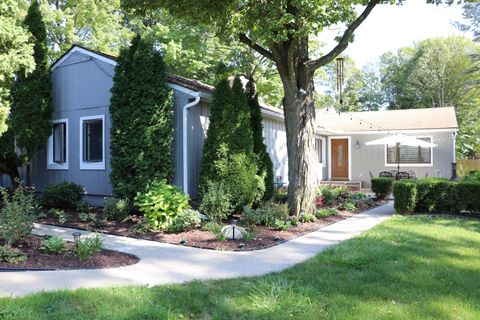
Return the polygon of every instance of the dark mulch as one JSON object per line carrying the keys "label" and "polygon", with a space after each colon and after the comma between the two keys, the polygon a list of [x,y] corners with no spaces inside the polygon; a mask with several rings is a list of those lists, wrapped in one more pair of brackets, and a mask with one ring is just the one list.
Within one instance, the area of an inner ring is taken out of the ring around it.
{"label": "dark mulch", "polygon": [[95,253],[82,262],[73,252],[74,243],[67,242],[65,252],[60,254],[54,254],[46,252],[40,249],[41,241],[45,238],[39,236],[31,235],[24,240],[17,248],[26,254],[28,260],[16,264],[12,264],[4,262],[0,262],[0,269],[87,269],[110,268],[131,265],[136,263],[140,260],[137,257],[115,251],[102,249],[101,253]]}
{"label": "dark mulch", "polygon": [[[132,231],[132,227],[143,218],[138,215],[133,215],[125,222],[107,221],[101,226],[95,226],[90,223],[80,221],[77,214],[72,211],[65,212],[69,220],[64,224],[59,224],[58,220],[54,217],[49,216],[38,221],[41,223],[49,224],[87,230],[95,230],[99,232],[143,239],[202,248],[218,250],[242,250],[242,251],[263,249],[297,237],[316,230],[330,224],[347,218],[359,212],[340,211],[339,215],[318,219],[314,222],[301,224],[291,228],[287,231],[279,231],[269,227],[262,226],[258,226],[255,231],[256,238],[249,240],[217,240],[212,232],[200,229],[195,229],[175,234],[171,234],[162,232],[153,232],[139,233]],[[98,214],[100,209],[96,208],[93,212]],[[377,205],[383,204],[383,202],[378,202]]]}

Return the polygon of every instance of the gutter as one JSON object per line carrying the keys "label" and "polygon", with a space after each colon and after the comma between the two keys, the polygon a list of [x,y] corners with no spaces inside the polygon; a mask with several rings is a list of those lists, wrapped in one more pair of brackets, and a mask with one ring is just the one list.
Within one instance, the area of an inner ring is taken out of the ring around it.
{"label": "gutter", "polygon": [[198,104],[200,100],[200,92],[191,92],[187,94],[190,94],[195,100],[187,104],[182,108],[183,121],[182,134],[182,140],[183,150],[182,154],[183,158],[183,190],[185,194],[188,194],[188,153],[187,142],[188,144],[187,135],[188,109]]}

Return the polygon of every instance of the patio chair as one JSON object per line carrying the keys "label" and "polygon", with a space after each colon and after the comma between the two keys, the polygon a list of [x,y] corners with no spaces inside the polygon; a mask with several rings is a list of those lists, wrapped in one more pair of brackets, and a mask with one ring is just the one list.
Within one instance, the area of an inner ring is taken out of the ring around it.
{"label": "patio chair", "polygon": [[398,180],[406,179],[410,179],[410,176],[408,172],[398,172],[395,177]]}
{"label": "patio chair", "polygon": [[386,171],[381,172],[379,173],[379,177],[392,178],[394,177],[392,173],[393,172]]}

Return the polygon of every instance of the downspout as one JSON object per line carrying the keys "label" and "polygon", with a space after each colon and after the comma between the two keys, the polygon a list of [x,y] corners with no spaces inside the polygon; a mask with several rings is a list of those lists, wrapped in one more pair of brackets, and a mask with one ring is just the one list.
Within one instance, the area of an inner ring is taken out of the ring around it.
{"label": "downspout", "polygon": [[189,95],[195,98],[193,101],[185,105],[182,110],[183,120],[182,142],[183,148],[183,154],[182,152],[183,160],[183,190],[185,194],[188,194],[188,154],[187,142],[188,144],[187,135],[188,109],[198,104],[200,100],[200,92],[196,92]]}
{"label": "downspout", "polygon": [[450,179],[451,180],[458,180],[457,172],[456,153],[456,139],[457,131],[455,131],[452,133],[453,147],[453,162],[451,163],[452,169],[452,175]]}

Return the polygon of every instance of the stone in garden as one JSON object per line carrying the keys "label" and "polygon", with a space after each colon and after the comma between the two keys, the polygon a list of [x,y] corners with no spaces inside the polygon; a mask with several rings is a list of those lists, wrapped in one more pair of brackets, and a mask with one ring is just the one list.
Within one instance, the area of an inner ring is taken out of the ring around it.
{"label": "stone in garden", "polygon": [[227,225],[228,226],[224,226],[221,231],[222,235],[227,239],[236,239],[234,240],[242,239],[244,234],[246,233],[246,229],[242,227],[237,226]]}

